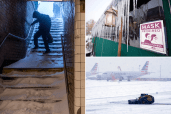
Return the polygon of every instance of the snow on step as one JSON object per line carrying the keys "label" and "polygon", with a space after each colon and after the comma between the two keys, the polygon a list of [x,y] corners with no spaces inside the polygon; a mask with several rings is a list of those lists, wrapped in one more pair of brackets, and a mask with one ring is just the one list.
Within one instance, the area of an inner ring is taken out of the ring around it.
{"label": "snow on step", "polygon": [[[51,36],[53,37],[53,41],[61,41],[61,37],[55,37]],[[43,39],[44,38],[40,37],[39,36],[38,41],[43,41]],[[32,42],[34,39],[31,39]]]}
{"label": "snow on step", "polygon": [[[34,52],[45,52],[46,50],[47,49],[43,49],[39,48],[33,51]],[[58,49],[50,49],[51,52],[62,52],[62,48]]]}
{"label": "snow on step", "polygon": [[54,78],[56,79],[50,77],[48,78],[19,78],[12,80],[2,80],[1,78],[1,81],[0,86],[4,88],[20,88],[35,87],[57,87],[61,86],[61,83],[62,85],[65,81],[64,80],[64,76],[62,79],[58,78]]}
{"label": "snow on step", "polygon": [[[52,49],[59,49],[63,47],[59,45],[58,45],[49,45],[49,48]],[[45,46],[43,45],[39,45],[40,50],[42,47],[44,50]],[[33,48],[35,46],[29,45],[29,48]]]}
{"label": "snow on step", "polygon": [[[60,45],[61,41],[53,41],[53,43],[57,43],[55,44],[59,43]],[[38,41],[38,43],[44,43],[44,41]],[[34,43],[34,41],[30,41],[30,43]],[[52,44],[51,42],[50,44]]]}
{"label": "snow on step", "polygon": [[34,71],[30,72],[32,71],[27,72],[25,71],[26,72],[22,71],[14,71],[16,70],[12,71],[8,73],[6,73],[0,74],[0,77],[21,77],[26,78],[30,77],[39,78],[44,77],[42,78],[51,77],[52,78],[53,77],[57,78],[64,77],[64,71],[60,72],[54,71],[55,72],[49,71],[51,72],[45,71]]}
{"label": "snow on step", "polygon": [[41,53],[38,53],[38,55],[51,56],[63,56],[63,53],[49,53],[45,54]]}
{"label": "snow on step", "polygon": [[[49,45],[50,49],[52,48],[55,49],[59,49],[63,47],[60,45]],[[39,48],[45,48],[45,46],[43,45],[39,45]],[[29,45],[29,48],[33,48],[34,46],[33,45]]]}
{"label": "snow on step", "polygon": [[0,106],[0,113],[3,114],[69,114],[68,110],[65,105],[67,105],[66,101],[57,102],[51,103],[45,103],[29,101],[2,101],[1,105]]}
{"label": "snow on step", "polygon": [[[52,29],[54,30],[50,30],[50,32],[64,32],[64,30],[58,29]],[[36,33],[39,29],[35,29]]]}
{"label": "snow on step", "polygon": [[58,101],[62,100],[65,95],[66,95],[65,86],[61,86],[59,89],[49,88],[32,88],[22,89],[24,88],[20,89],[12,89],[8,88],[4,89],[2,93],[0,95],[0,100],[17,100],[34,101],[46,101],[48,100],[52,102],[59,100]]}

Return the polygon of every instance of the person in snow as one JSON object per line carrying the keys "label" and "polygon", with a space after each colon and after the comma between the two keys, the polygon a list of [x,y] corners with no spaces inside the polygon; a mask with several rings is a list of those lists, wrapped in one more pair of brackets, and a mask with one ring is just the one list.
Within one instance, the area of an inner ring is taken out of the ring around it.
{"label": "person in snow", "polygon": [[34,21],[31,25],[35,25],[34,24],[39,22],[39,28],[38,28],[39,30],[35,33],[34,38],[34,43],[35,47],[32,49],[37,49],[38,47],[38,39],[41,35],[42,36],[44,43],[46,51],[45,53],[49,53],[50,51],[48,43],[48,38],[49,38],[51,37],[50,32],[51,24],[51,20],[49,16],[49,15],[42,14],[37,11],[34,11],[33,16],[33,18],[37,18],[38,19]]}

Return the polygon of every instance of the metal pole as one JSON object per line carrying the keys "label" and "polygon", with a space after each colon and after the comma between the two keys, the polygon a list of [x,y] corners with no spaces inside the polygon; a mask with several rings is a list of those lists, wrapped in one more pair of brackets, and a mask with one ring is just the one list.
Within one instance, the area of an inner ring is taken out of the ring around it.
{"label": "metal pole", "polygon": [[119,39],[118,52],[118,56],[121,56],[121,50],[122,38],[122,23],[123,25],[122,16],[121,18],[121,30],[119,32]]}

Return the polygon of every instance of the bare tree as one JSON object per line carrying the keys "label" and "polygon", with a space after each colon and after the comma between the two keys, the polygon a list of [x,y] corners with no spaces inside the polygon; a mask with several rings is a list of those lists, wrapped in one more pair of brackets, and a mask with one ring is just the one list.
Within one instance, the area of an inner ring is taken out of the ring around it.
{"label": "bare tree", "polygon": [[92,19],[86,22],[86,35],[92,34],[91,33],[91,31],[96,22]]}

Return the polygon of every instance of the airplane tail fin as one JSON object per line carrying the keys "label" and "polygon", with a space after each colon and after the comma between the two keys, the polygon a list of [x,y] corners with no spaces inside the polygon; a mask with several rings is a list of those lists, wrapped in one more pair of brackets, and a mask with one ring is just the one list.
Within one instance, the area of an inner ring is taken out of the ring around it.
{"label": "airplane tail fin", "polygon": [[95,64],[91,70],[91,74],[93,75],[97,73],[98,63],[95,63]]}
{"label": "airplane tail fin", "polygon": [[118,68],[121,72],[122,71],[119,65]]}
{"label": "airplane tail fin", "polygon": [[141,68],[141,72],[146,73],[148,72],[149,61],[146,61],[146,62],[142,69]]}

